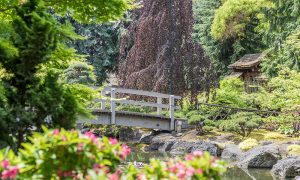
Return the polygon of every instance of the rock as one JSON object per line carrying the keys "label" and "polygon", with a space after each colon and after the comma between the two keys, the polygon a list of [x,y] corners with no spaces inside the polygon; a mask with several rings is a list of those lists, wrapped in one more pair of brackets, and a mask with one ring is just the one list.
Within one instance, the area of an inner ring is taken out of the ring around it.
{"label": "rock", "polygon": [[169,141],[163,144],[163,145],[158,148],[158,151],[163,152],[169,152],[174,144],[176,142],[174,141]]}
{"label": "rock", "polygon": [[129,141],[139,141],[142,136],[141,130],[137,129],[135,129],[128,127],[122,127],[119,131],[119,140],[122,141],[128,142]]}
{"label": "rock", "polygon": [[211,143],[203,141],[190,142],[190,141],[181,140],[175,137],[168,133],[163,133],[165,134],[160,134],[156,136],[152,136],[151,140],[149,141],[151,142],[149,146],[145,147],[144,151],[152,151],[169,152],[174,155],[182,155],[196,151],[208,151],[211,155],[216,156],[217,156],[219,148],[216,144]]}
{"label": "rock", "polygon": [[152,134],[154,134],[155,133],[151,133],[151,134],[143,138],[143,140],[141,137],[141,141],[145,143],[146,142],[150,142],[146,144],[150,144],[149,146],[145,147],[144,151],[155,151],[159,150],[163,152],[164,152],[164,149],[169,149],[169,146],[171,145],[168,145],[172,139],[176,140],[175,139],[171,134],[167,133],[160,134],[156,136]]}
{"label": "rock", "polygon": [[227,144],[222,152],[221,157],[221,158],[226,160],[235,161],[239,160],[239,159],[243,152],[241,151],[237,145],[233,144]]}
{"label": "rock", "polygon": [[84,134],[89,131],[91,130],[88,128],[82,128],[84,129],[80,129],[80,131],[83,135]]}
{"label": "rock", "polygon": [[275,176],[282,178],[290,178],[298,176],[300,176],[300,157],[290,157],[285,159],[284,159],[277,162],[278,163],[274,165],[272,169],[272,174]]}
{"label": "rock", "polygon": [[214,144],[203,141],[190,142],[188,141],[178,141],[173,144],[173,145],[170,149],[170,153],[176,155],[184,155],[185,153],[189,153],[197,151],[208,151],[211,155],[216,156],[217,156],[218,150],[218,146]]}
{"label": "rock", "polygon": [[212,143],[203,141],[196,141],[193,145],[190,152],[199,151],[205,151],[209,152],[212,156],[216,156],[218,155],[220,150],[217,144]]}
{"label": "rock", "polygon": [[171,147],[169,152],[174,155],[183,155],[187,153],[190,153],[194,143],[195,142],[191,142],[179,140],[179,141],[174,142],[173,146]]}
{"label": "rock", "polygon": [[267,145],[273,144],[273,142],[271,141],[264,141],[260,144],[264,146]]}
{"label": "rock", "polygon": [[279,147],[275,145],[268,145],[266,146],[260,146],[252,149],[244,153],[241,157],[241,161],[237,163],[237,165],[243,168],[272,168],[277,162],[277,161],[281,159],[281,155],[279,149]]}
{"label": "rock", "polygon": [[146,133],[148,134],[143,134],[140,139],[139,142],[139,143],[150,144],[152,140],[153,136],[154,137],[151,133]]}

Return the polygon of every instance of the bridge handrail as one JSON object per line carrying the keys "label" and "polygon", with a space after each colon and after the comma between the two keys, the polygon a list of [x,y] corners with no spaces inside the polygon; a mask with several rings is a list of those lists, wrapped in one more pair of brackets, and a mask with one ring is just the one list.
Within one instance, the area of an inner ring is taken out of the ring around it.
{"label": "bridge handrail", "polygon": [[[114,88],[116,93],[128,94],[139,95],[152,97],[161,98],[169,98],[170,96],[169,94],[165,94],[151,91],[147,91],[131,89],[120,88],[116,88],[109,86],[105,87],[102,91],[102,95],[106,95],[105,94],[107,91],[111,91],[112,88]],[[180,99],[182,98],[179,96],[174,96],[174,98],[179,100]]]}
{"label": "bridge handrail", "polygon": [[[175,105],[175,99],[181,99],[181,97],[177,96],[153,92],[138,90],[119,88],[118,88],[107,86],[101,92],[102,96],[107,96],[110,92],[111,118],[111,123],[115,125],[116,115],[116,104],[129,104],[142,106],[155,107],[157,108],[157,114],[160,115],[162,114],[162,108],[167,109],[169,109],[170,119],[170,129],[174,130],[175,128],[175,122],[174,113],[175,109],[180,109],[180,107]],[[157,98],[157,102],[158,103],[137,101],[124,99],[116,99],[116,93],[129,94],[146,96],[153,97]],[[100,99],[101,105],[101,110],[105,110],[107,100],[103,99]],[[169,104],[163,104],[162,98],[168,98],[169,100]]]}
{"label": "bridge handrail", "polygon": [[[115,100],[116,102],[117,103],[124,104],[128,104],[141,106],[148,107],[152,107],[161,108],[168,109],[171,107],[167,104],[161,104],[150,102],[144,102],[140,101],[128,100],[119,99]],[[180,109],[180,106],[174,106],[175,109]]]}

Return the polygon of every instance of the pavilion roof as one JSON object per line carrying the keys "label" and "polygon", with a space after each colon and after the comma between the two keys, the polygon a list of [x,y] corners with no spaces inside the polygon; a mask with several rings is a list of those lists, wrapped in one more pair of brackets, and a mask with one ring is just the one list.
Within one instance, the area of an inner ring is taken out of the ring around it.
{"label": "pavilion roof", "polygon": [[231,69],[247,69],[255,67],[260,64],[262,57],[262,53],[258,53],[256,54],[247,54],[240,59],[234,63],[228,66]]}

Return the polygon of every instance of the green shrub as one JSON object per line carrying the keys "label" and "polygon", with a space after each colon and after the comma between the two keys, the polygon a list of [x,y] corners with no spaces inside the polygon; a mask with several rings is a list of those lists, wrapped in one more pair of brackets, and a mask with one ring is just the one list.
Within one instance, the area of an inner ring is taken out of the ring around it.
{"label": "green shrub", "polygon": [[195,115],[199,115],[200,114],[198,110],[191,110],[193,111],[189,111],[186,115],[187,118],[190,118]]}
{"label": "green shrub", "polygon": [[239,144],[239,148],[244,151],[247,151],[258,145],[258,141],[255,139],[249,138],[245,140]]}
{"label": "green shrub", "polygon": [[226,131],[234,132],[244,137],[245,137],[249,136],[252,131],[257,128],[259,128],[262,123],[262,121],[261,117],[251,112],[239,112],[231,116],[229,120],[224,120],[220,123],[219,127]]}
{"label": "green shrub", "polygon": [[196,129],[199,135],[202,135],[208,132],[212,131],[215,126],[215,122],[206,118],[205,116],[201,115],[197,114],[199,115],[193,115],[189,118],[188,123],[192,125],[196,125]]}

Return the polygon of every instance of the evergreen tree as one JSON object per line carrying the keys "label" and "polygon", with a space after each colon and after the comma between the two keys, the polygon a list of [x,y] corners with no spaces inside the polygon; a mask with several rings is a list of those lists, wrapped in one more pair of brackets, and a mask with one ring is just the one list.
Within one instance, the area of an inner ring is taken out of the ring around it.
{"label": "evergreen tree", "polygon": [[95,76],[93,72],[93,66],[86,64],[88,63],[82,62],[72,62],[72,64],[65,70],[64,71],[64,76],[67,83],[72,84],[76,84],[93,85],[95,82]]}
{"label": "evergreen tree", "polygon": [[118,57],[119,43],[118,39],[119,23],[102,24],[102,25],[93,24],[83,25],[74,21],[71,22],[75,28],[76,33],[84,37],[84,40],[77,40],[72,42],[71,45],[76,49],[78,53],[87,55],[87,61],[89,64],[94,66],[94,70],[96,77],[96,84],[101,85],[108,78],[108,74],[116,69],[117,59]]}

